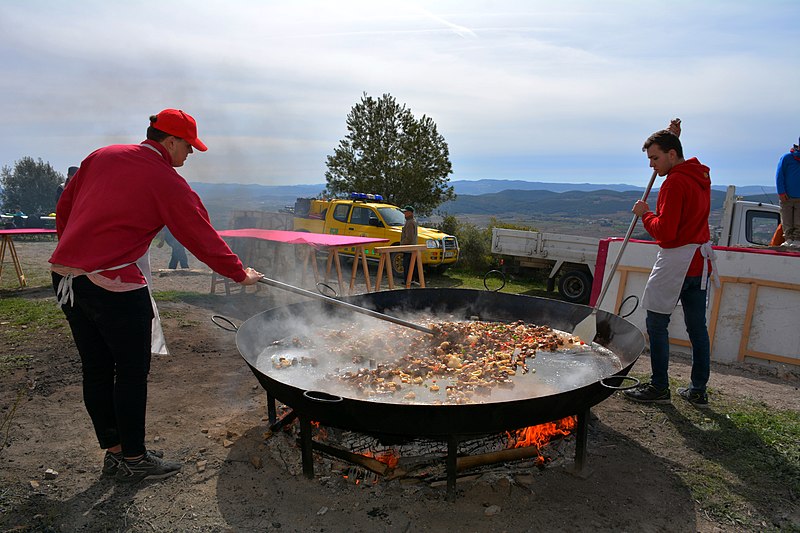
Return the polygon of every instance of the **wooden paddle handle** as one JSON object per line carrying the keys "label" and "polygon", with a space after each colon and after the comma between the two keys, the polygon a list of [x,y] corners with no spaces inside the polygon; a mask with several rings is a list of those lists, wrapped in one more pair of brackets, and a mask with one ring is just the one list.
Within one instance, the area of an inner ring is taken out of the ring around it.
{"label": "wooden paddle handle", "polygon": [[[634,215],[619,252],[615,261],[610,271],[609,282],[612,280],[627,244],[630,239],[639,217]],[[669,131],[679,137],[681,133],[681,119],[676,117],[670,121]],[[658,172],[654,170],[641,199],[642,203],[646,201],[653,186]],[[604,284],[600,295],[593,309],[598,310],[603,300],[608,289],[609,284]]]}
{"label": "wooden paddle handle", "polygon": [[[619,264],[624,251],[630,239],[639,218],[637,215],[634,215],[624,239],[619,252],[610,270],[609,279],[609,283],[604,283],[599,297],[595,304],[594,309],[598,310],[607,292],[607,291]],[[654,170],[646,189],[642,197],[641,201],[645,201],[649,195],[657,175],[657,171]]]}
{"label": "wooden paddle handle", "polygon": [[355,312],[363,314],[382,320],[430,334],[435,335],[435,331],[429,328],[413,323],[388,315],[372,310],[319,294],[275,280],[264,277],[257,281],[259,282],[283,290],[328,303],[329,304]]}

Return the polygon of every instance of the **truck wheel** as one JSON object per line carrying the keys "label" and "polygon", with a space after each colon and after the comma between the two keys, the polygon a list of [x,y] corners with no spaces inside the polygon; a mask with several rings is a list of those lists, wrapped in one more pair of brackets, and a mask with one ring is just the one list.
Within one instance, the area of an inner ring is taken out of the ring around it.
{"label": "truck wheel", "polygon": [[565,273],[560,276],[558,287],[560,294],[568,301],[574,303],[588,303],[590,299],[592,283],[592,276],[584,271],[574,270]]}
{"label": "truck wheel", "polygon": [[405,274],[404,267],[403,263],[404,253],[390,253],[391,263],[393,274],[395,281],[400,280],[403,282],[405,281]]}

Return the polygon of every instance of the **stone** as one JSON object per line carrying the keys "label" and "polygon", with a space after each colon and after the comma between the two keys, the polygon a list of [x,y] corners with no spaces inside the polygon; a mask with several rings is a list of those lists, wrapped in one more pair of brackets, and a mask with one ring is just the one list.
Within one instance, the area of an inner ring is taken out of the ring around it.
{"label": "stone", "polygon": [[498,514],[501,510],[500,506],[496,505],[491,505],[487,507],[486,507],[484,511],[485,516],[493,516]]}

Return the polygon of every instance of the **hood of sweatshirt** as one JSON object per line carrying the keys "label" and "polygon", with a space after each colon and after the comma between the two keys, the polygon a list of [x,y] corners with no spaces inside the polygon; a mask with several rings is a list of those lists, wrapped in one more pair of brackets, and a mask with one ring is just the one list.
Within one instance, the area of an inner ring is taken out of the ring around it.
{"label": "hood of sweatshirt", "polygon": [[680,177],[681,181],[685,180],[691,182],[703,191],[710,190],[711,186],[710,170],[707,166],[700,163],[698,159],[694,157],[676,165],[670,169],[669,178]]}

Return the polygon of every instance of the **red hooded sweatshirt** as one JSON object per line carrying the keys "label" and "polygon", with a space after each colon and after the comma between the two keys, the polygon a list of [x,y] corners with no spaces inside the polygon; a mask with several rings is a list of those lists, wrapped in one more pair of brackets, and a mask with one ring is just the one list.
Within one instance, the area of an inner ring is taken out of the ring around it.
{"label": "red hooded sweatshirt", "polygon": [[[645,213],[642,218],[645,229],[657,242],[659,246],[666,249],[679,247],[688,244],[704,244],[710,240],[708,221],[710,210],[710,201],[711,181],[708,167],[702,164],[694,157],[674,166],[669,172],[658,193],[655,213],[650,212]],[[703,271],[703,259],[698,248],[686,276],[701,276]]]}
{"label": "red hooded sweatshirt", "polygon": [[171,165],[170,155],[160,143],[148,140],[138,145],[113,145],[95,151],[82,162],[79,171],[70,181],[57,204],[56,219],[59,241],[49,262],[56,264],[78,268],[88,272],[103,270],[100,274],[110,279],[119,278],[121,282],[144,284],[145,280],[135,263],[117,270],[105,270],[121,265],[134,262],[147,252],[151,242],[165,224],[172,234],[201,261],[218,273],[239,282],[247,276],[240,261],[212,226],[207,213],[199,197]]}

